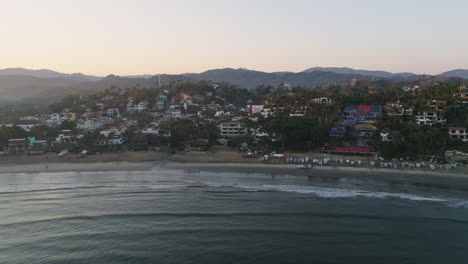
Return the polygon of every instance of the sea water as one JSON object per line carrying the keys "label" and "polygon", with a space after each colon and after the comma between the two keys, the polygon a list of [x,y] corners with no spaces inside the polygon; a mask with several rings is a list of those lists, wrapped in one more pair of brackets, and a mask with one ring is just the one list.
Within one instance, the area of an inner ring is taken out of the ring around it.
{"label": "sea water", "polygon": [[344,177],[335,181],[329,181],[300,176],[215,172],[167,170],[157,168],[152,171],[130,172],[73,172],[0,175],[0,263],[257,263],[468,263],[468,196],[463,190],[434,188],[378,182],[372,184],[353,181]]}

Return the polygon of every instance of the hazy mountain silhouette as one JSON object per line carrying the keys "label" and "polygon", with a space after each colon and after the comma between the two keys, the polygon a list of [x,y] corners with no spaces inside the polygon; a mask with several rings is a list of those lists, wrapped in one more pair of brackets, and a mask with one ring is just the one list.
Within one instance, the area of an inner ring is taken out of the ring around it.
{"label": "hazy mountain silhouette", "polygon": [[454,77],[459,78],[468,79],[468,70],[464,69],[458,69],[450,71],[449,71],[439,74],[439,76],[446,77]]}
{"label": "hazy mountain silhouette", "polygon": [[78,81],[96,81],[103,78],[99,77],[81,74],[82,73],[67,74],[61,73],[54,71],[45,69],[37,70],[33,70],[21,68],[8,68],[4,69],[0,69],[0,76],[10,75],[17,76],[28,76],[40,78],[63,78]]}
{"label": "hazy mountain silhouette", "polygon": [[63,78],[40,78],[32,76],[20,75],[0,75],[0,101],[13,101],[28,97],[38,97],[40,96],[56,98],[72,92],[74,86],[79,84],[81,82],[76,80]]}
{"label": "hazy mountain silhouette", "polygon": [[374,77],[385,78],[389,78],[400,77],[404,78],[413,76],[416,74],[410,73],[394,73],[383,71],[356,70],[349,68],[344,67],[340,68],[336,67],[315,67],[306,70],[303,72],[314,72],[318,71],[323,72],[332,72],[342,74],[355,74]]}
{"label": "hazy mountain silhouette", "polygon": [[355,78],[371,78],[373,77],[354,74],[339,74],[331,72],[300,72],[298,73],[286,72],[268,73],[259,71],[249,70],[243,68],[239,69],[226,68],[224,69],[219,69],[211,70],[198,74],[186,74],[184,75],[199,80],[208,80],[216,82],[228,82],[243,88],[252,89],[261,85],[271,85],[275,86],[283,83],[287,83],[293,86],[303,86],[307,87],[321,85],[336,84],[348,82]]}
{"label": "hazy mountain silhouette", "polygon": [[[49,70],[31,70],[19,68],[13,68],[0,70],[0,101],[13,100],[42,96],[47,97],[58,97],[73,93],[77,94],[86,93],[92,93],[113,86],[123,89],[132,88],[157,87],[160,79],[162,85],[174,82],[207,80],[215,82],[228,82],[241,88],[252,89],[261,85],[279,85],[283,83],[287,83],[293,86],[311,87],[324,85],[348,83],[353,79],[398,78],[408,80],[422,77],[430,79],[430,75],[417,75],[410,73],[394,73],[379,71],[356,70],[348,68],[322,68],[316,67],[298,73],[290,72],[277,72],[269,73],[241,68],[237,69],[230,68],[209,70],[201,73],[191,73],[176,75],[163,74],[159,75],[147,75],[121,76],[110,75],[105,78],[81,74],[65,74]],[[447,77],[468,78],[468,70],[459,69],[440,74],[439,77]]]}

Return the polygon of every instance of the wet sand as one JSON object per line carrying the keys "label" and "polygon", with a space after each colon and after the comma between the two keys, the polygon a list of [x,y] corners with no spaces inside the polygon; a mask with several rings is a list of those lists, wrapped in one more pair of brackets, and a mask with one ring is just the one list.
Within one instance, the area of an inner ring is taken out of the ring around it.
{"label": "wet sand", "polygon": [[315,167],[311,169],[298,169],[296,164],[274,163],[262,163],[254,159],[244,159],[239,152],[222,150],[214,152],[204,152],[180,153],[170,156],[166,154],[155,152],[129,152],[95,155],[82,159],[71,155],[62,159],[58,158],[54,155],[28,156],[0,160],[0,174],[54,172],[83,171],[149,171],[155,169],[165,169],[189,171],[203,171],[253,173],[258,173],[281,177],[283,175],[314,177],[318,177],[326,179],[338,179],[342,178],[357,179],[367,181],[383,181],[398,184],[416,184],[430,187],[445,188],[455,187],[459,189],[468,190],[468,174],[466,168],[446,171],[439,170],[433,171],[418,169],[390,169],[359,167],[339,167],[331,166]]}
{"label": "wet sand", "polygon": [[230,163],[181,163],[169,162],[161,167],[168,169],[173,169],[182,170],[190,172],[212,171],[221,173],[226,172],[251,173],[258,173],[271,175],[273,177],[279,177],[287,175],[294,176],[304,176],[310,178],[320,178],[324,180],[357,179],[363,183],[370,182],[381,181],[393,184],[405,184],[418,185],[437,188],[453,188],[468,191],[468,173],[452,171],[445,172],[403,169],[405,170],[395,169],[367,168],[368,167],[332,167],[334,166],[315,167],[311,169],[298,169],[297,165],[287,164],[264,164],[260,163],[254,164]]}

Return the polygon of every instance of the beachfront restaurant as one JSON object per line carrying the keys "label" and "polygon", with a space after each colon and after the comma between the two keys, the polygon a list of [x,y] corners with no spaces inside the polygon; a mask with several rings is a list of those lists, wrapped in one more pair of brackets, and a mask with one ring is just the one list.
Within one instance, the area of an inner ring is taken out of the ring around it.
{"label": "beachfront restaurant", "polygon": [[8,152],[14,154],[23,153],[27,150],[29,143],[27,139],[9,139],[8,142],[8,147],[7,145]]}

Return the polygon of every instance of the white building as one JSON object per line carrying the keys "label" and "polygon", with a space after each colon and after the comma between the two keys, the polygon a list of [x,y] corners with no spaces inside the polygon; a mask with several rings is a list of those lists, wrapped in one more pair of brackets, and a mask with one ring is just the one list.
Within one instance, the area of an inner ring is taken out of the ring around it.
{"label": "white building", "polygon": [[171,118],[174,119],[178,119],[182,118],[182,111],[180,109],[176,109],[174,110],[170,110]]}
{"label": "white building", "polygon": [[88,119],[77,124],[77,128],[81,130],[89,131],[93,131],[99,129],[101,129],[105,124],[106,123],[101,120],[97,119]]}
{"label": "white building", "polygon": [[419,125],[427,125],[431,126],[434,124],[445,124],[447,120],[442,117],[438,117],[437,112],[418,112],[418,113],[416,116],[416,124]]}
{"label": "white building", "polygon": [[316,104],[320,104],[329,105],[332,103],[332,99],[328,97],[319,97],[321,98],[316,98],[312,99],[312,102]]}
{"label": "white building", "polygon": [[127,105],[127,111],[130,112],[140,112],[144,111],[148,108],[148,104],[150,104],[146,101],[142,101],[135,105],[133,99],[129,99]]}
{"label": "white building", "polygon": [[62,130],[58,136],[57,137],[55,141],[55,142],[60,143],[78,143],[78,137],[75,137],[71,134],[73,133],[69,130]]}
{"label": "white building", "polygon": [[42,125],[39,123],[29,123],[27,124],[18,124],[17,126],[19,127],[27,132],[31,132],[32,128]]}
{"label": "white building", "polygon": [[142,134],[153,135],[159,135],[159,127],[153,126],[147,126],[140,130],[140,131]]}
{"label": "white building", "polygon": [[231,114],[230,112],[226,112],[223,110],[221,111],[216,111],[215,116],[215,117],[226,116],[230,116]]}
{"label": "white building", "polygon": [[264,138],[268,138],[269,136],[269,134],[263,131],[262,131],[261,127],[260,127],[256,129],[252,129],[251,132],[251,136],[256,139],[258,140]]}
{"label": "white building", "polygon": [[115,136],[119,137],[120,136],[124,133],[125,133],[127,129],[125,125],[116,125],[111,127],[110,127],[101,131],[100,130],[100,134],[106,137]]}
{"label": "white building", "polygon": [[125,139],[122,137],[113,137],[109,139],[104,139],[96,141],[96,145],[103,146],[107,145],[108,146],[117,145],[121,145],[125,143]]}
{"label": "white building", "polygon": [[268,118],[269,116],[273,116],[273,113],[271,108],[264,108],[260,113],[264,118]]}
{"label": "white building", "polygon": [[247,133],[247,129],[239,122],[224,122],[226,123],[221,123],[219,126],[221,137],[238,137],[245,136]]}
{"label": "white building", "polygon": [[109,117],[115,117],[119,116],[120,112],[119,114],[119,109],[117,108],[111,108],[106,110],[106,115]]}
{"label": "white building", "polygon": [[402,87],[402,89],[403,91],[408,93],[413,92],[420,88],[419,85],[415,85],[413,86],[406,86]]}
{"label": "white building", "polygon": [[68,119],[67,115],[59,114],[60,113],[55,113],[50,115],[48,120],[47,121],[47,125],[52,127],[60,125],[60,124]]}
{"label": "white building", "polygon": [[449,127],[448,129],[449,137],[452,139],[458,139],[464,142],[468,142],[468,133],[466,128],[462,127]]}
{"label": "white building", "polygon": [[296,106],[295,108],[294,106],[290,113],[290,117],[301,117],[305,116],[309,108],[306,106]]}
{"label": "white building", "polygon": [[399,101],[393,101],[385,104],[385,108],[384,106],[387,115],[390,116],[409,116],[413,115],[414,109],[414,107],[410,106],[406,106],[406,107]]}
{"label": "white building", "polygon": [[25,117],[21,117],[20,120],[21,121],[39,121],[39,117],[35,116],[23,116]]}
{"label": "white building", "polygon": [[135,111],[139,112],[144,111],[148,108],[148,104],[150,104],[146,101],[141,101],[143,102],[138,103],[135,108]]}
{"label": "white building", "polygon": [[264,108],[264,106],[262,105],[251,105],[251,113],[254,114],[260,113]]}
{"label": "white building", "polygon": [[391,141],[390,130],[385,128],[381,130],[380,134],[380,138],[382,142],[386,142]]}
{"label": "white building", "polygon": [[388,128],[383,128],[380,133],[380,138],[382,142],[391,142],[395,136],[400,134],[400,132],[396,130],[391,130]]}

